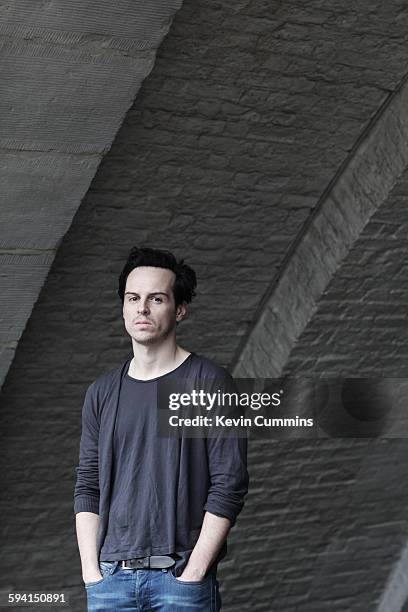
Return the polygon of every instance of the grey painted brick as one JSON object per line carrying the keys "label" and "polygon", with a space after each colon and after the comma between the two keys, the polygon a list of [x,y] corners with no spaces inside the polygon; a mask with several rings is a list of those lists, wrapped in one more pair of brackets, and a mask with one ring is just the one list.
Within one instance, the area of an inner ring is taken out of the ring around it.
{"label": "grey painted brick", "polygon": [[[406,210],[407,172],[405,172],[386,201],[371,220],[320,300],[316,314],[299,339],[285,368],[286,372],[318,373],[348,375],[374,376],[405,377],[408,371],[406,365],[407,327],[406,305],[408,296],[406,276],[408,262],[406,249],[401,242],[401,236],[408,232],[408,222]],[[333,354],[337,355],[339,361],[333,360]]]}

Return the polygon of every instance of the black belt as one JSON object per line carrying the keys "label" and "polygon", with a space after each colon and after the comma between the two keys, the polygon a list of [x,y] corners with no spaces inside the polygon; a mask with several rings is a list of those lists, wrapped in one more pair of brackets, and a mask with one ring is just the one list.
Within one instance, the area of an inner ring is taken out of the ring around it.
{"label": "black belt", "polygon": [[158,569],[167,568],[175,565],[175,559],[170,556],[150,556],[142,558],[136,558],[119,561],[120,566],[124,569]]}

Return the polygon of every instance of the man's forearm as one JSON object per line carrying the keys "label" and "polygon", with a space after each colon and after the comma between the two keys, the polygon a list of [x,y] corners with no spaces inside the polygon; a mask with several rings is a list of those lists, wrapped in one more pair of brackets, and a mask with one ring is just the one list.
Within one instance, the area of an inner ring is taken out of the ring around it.
{"label": "man's forearm", "polygon": [[78,512],[76,515],[76,529],[78,544],[81,560],[82,570],[82,574],[84,582],[89,582],[97,580],[101,577],[97,552],[97,538],[99,526],[99,515],[89,512]]}
{"label": "man's forearm", "polygon": [[183,580],[199,580],[203,579],[208,569],[215,559],[222,545],[226,538],[231,526],[229,519],[217,516],[209,512],[205,512],[204,518],[199,538],[190,556],[187,564],[182,574],[179,578]]}

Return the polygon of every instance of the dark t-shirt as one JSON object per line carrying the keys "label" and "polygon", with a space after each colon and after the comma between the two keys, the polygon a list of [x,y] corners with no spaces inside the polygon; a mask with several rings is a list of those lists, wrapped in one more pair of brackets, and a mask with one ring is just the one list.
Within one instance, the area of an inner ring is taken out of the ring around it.
{"label": "dark t-shirt", "polygon": [[[181,574],[199,536],[205,511],[228,518],[233,525],[242,507],[248,484],[246,464],[247,439],[241,438],[215,438],[159,437],[157,430],[157,384],[182,378],[192,381],[208,380],[210,386],[231,390],[232,379],[228,372],[207,359],[191,353],[178,368],[158,378],[146,381],[134,379],[126,372],[122,380],[112,442],[113,459],[107,530],[100,551],[100,561],[112,561],[152,555],[177,554],[176,575]],[[90,486],[89,472],[86,468],[95,442],[96,426],[91,418],[87,426],[91,405],[98,406],[90,400],[85,403],[83,438],[81,445],[81,462],[78,472],[76,511],[88,510],[95,488]],[[227,553],[225,543],[209,571],[215,571],[218,561]],[[99,435],[105,435],[102,429]]]}
{"label": "dark t-shirt", "polygon": [[173,509],[178,482],[178,467],[177,463],[179,440],[157,437],[157,381],[166,377],[186,374],[188,363],[193,357],[191,353],[184,362],[175,370],[161,377],[145,381],[136,379],[126,373],[122,383],[113,440],[113,473],[112,494],[107,532],[100,556],[101,560],[119,560],[173,552],[168,546],[167,529],[168,518]]}

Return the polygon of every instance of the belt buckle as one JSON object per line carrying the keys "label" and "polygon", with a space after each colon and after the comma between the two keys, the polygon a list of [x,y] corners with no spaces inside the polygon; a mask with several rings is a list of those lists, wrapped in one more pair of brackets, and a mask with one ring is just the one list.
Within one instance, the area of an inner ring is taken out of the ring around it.
{"label": "belt buckle", "polygon": [[121,563],[121,568],[126,569],[135,569],[126,565],[126,560],[122,560]]}
{"label": "belt buckle", "polygon": [[127,559],[125,560],[120,562],[122,569],[137,569],[137,567],[126,565],[126,561],[129,561],[129,559]]}
{"label": "belt buckle", "polygon": [[[137,564],[130,567],[126,565],[126,560],[122,560],[121,563],[121,567],[124,569],[144,569],[149,567],[149,561],[148,563],[149,558],[141,558],[139,559],[134,559],[134,561],[137,561]],[[146,562],[147,559],[147,564]]]}

